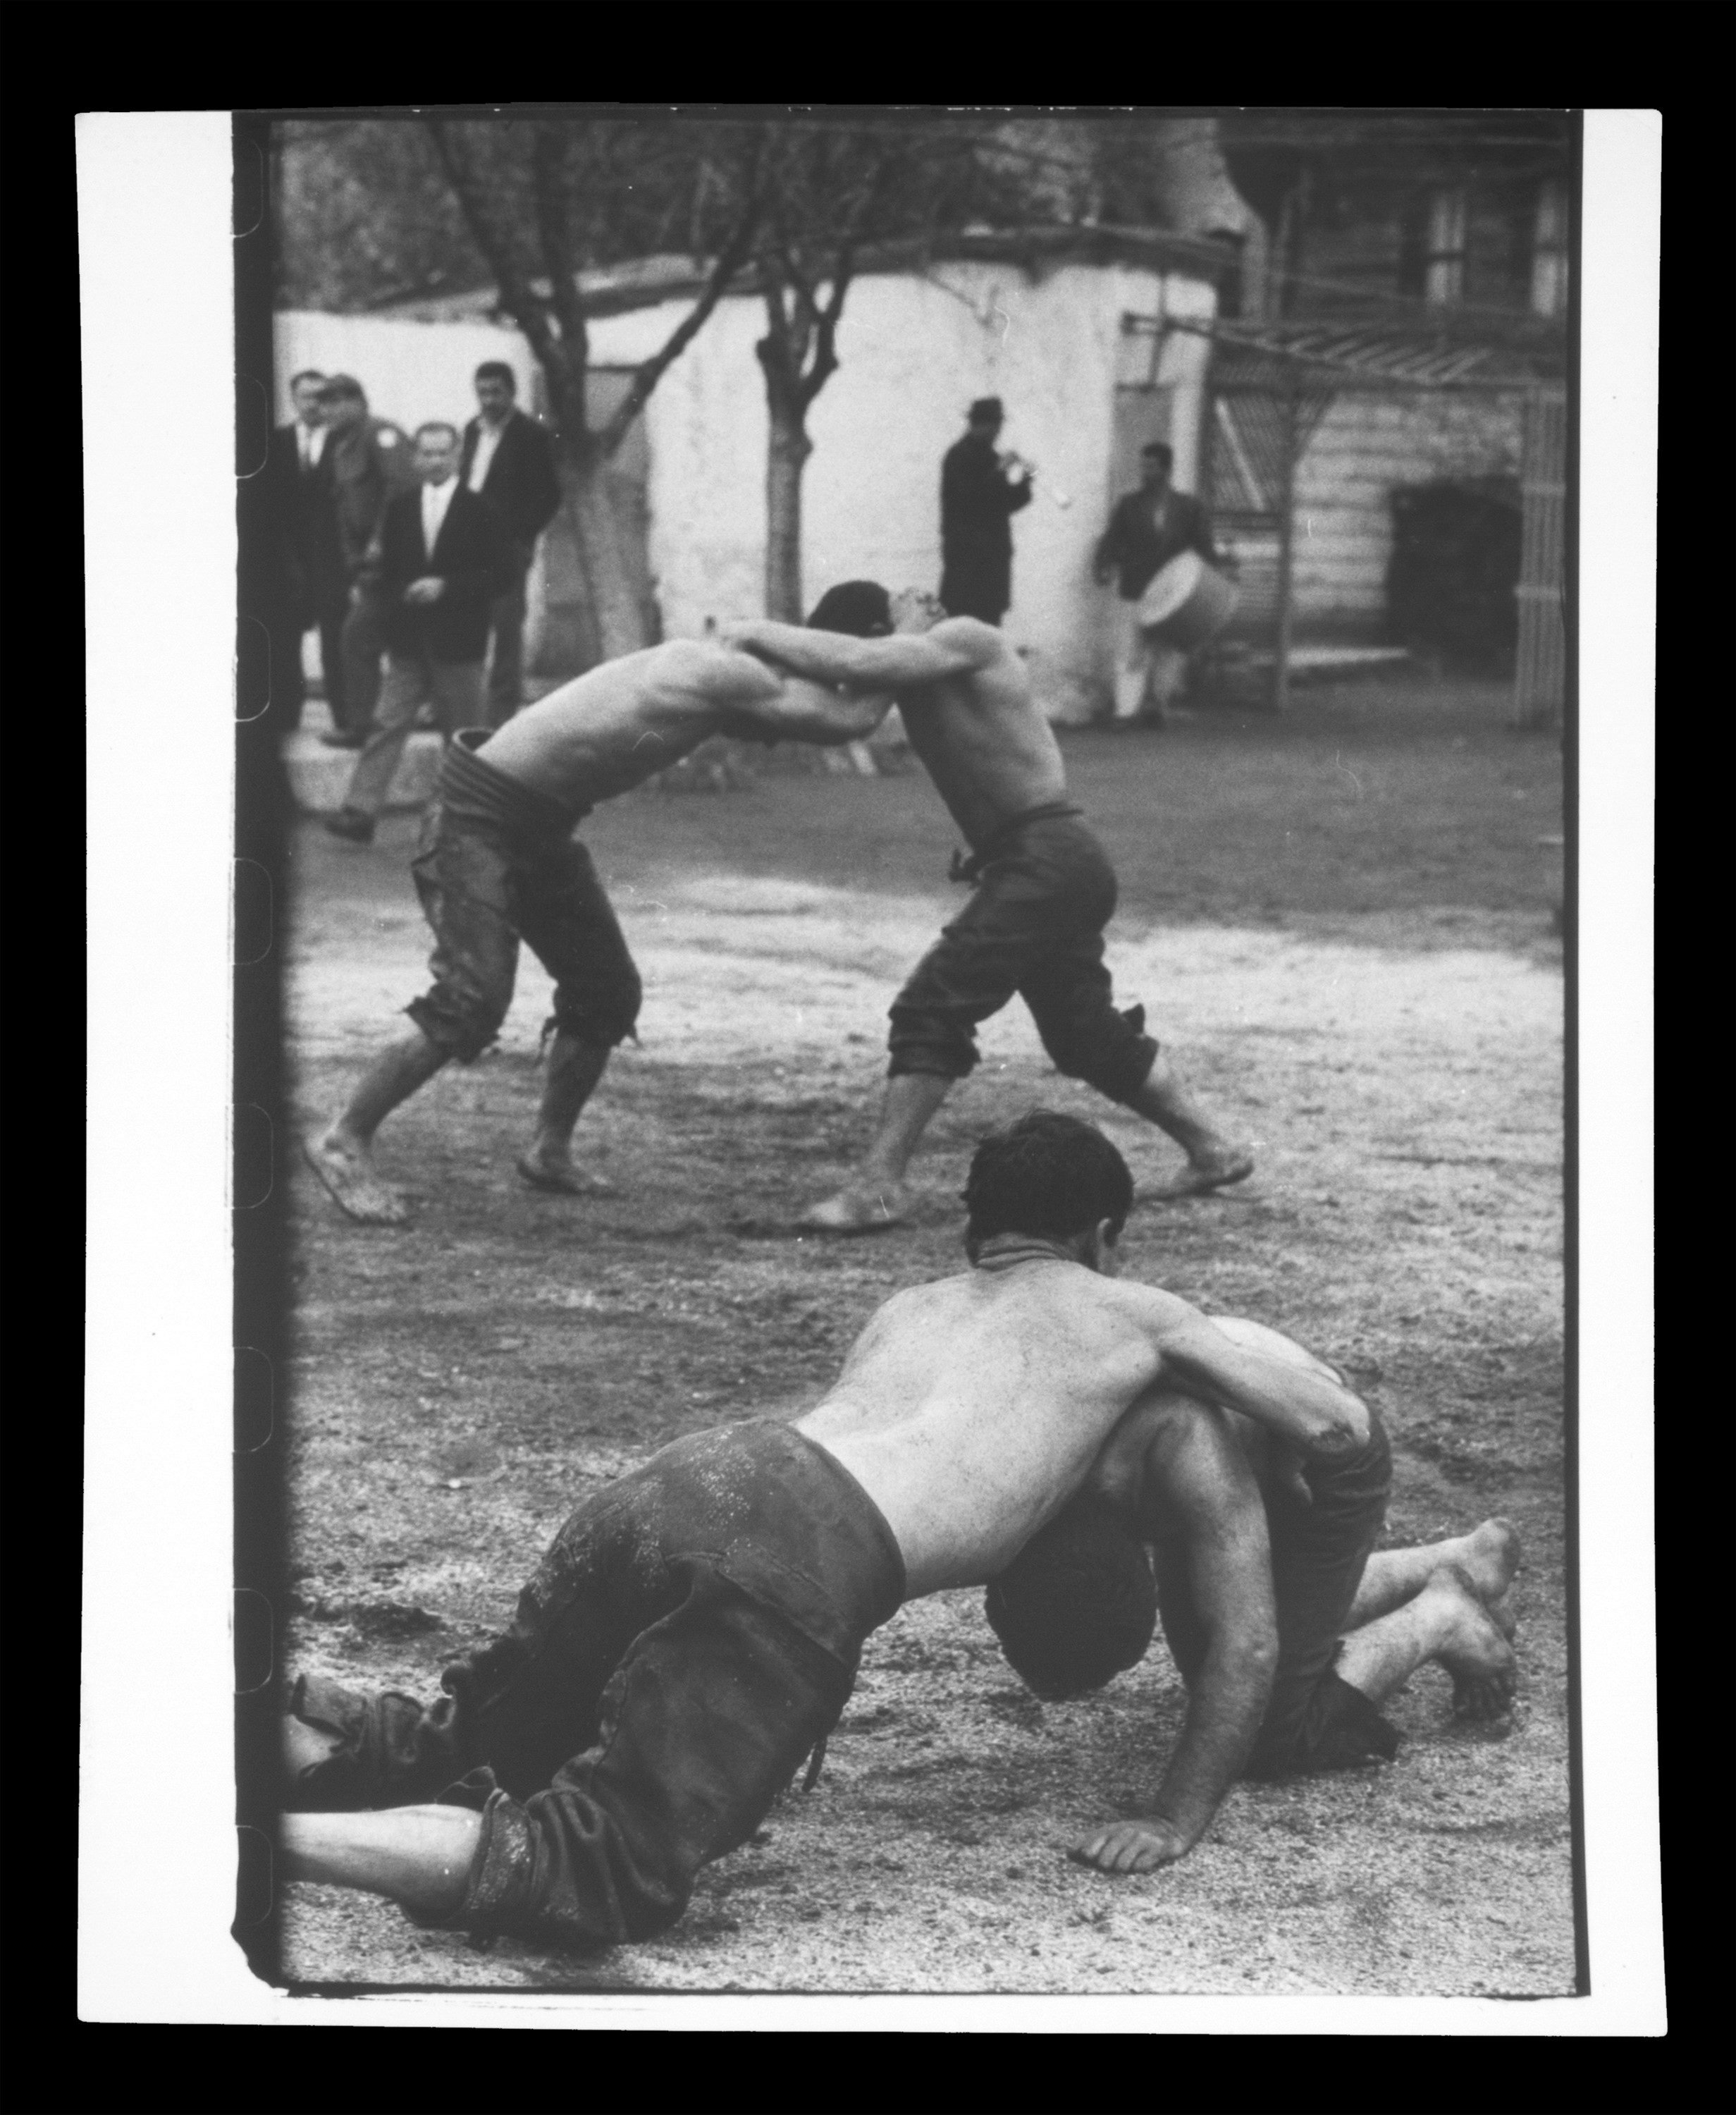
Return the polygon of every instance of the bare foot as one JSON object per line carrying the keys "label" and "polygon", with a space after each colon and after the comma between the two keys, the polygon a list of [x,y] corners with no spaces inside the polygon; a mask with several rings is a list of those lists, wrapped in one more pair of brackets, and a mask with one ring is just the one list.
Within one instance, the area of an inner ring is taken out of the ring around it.
{"label": "bare foot", "polygon": [[528,1185],[540,1191],[579,1196],[619,1195],[619,1186],[602,1177],[579,1170],[566,1154],[558,1156],[531,1149],[520,1155],[515,1163],[516,1172]]}
{"label": "bare foot", "polygon": [[846,1235],[881,1231],[901,1224],[909,1216],[912,1200],[910,1193],[902,1184],[875,1184],[862,1182],[847,1186],[831,1198],[813,1207],[796,1222],[802,1229]]}
{"label": "bare foot", "polygon": [[316,1142],[304,1139],[303,1153],[307,1163],[343,1212],[362,1224],[402,1225],[410,1218],[408,1206],[401,1194],[378,1178],[367,1149],[333,1130]]}
{"label": "bare foot", "polygon": [[1484,1606],[1472,1581],[1460,1567],[1450,1564],[1435,1571],[1423,1589],[1424,1597],[1433,1597],[1448,1620],[1448,1638],[1436,1655],[1453,1678],[1454,1715],[1483,1721],[1497,1719],[1510,1714],[1518,1668],[1512,1649]]}
{"label": "bare foot", "polygon": [[1143,1192],[1147,1199],[1156,1201],[1175,1201],[1200,1196],[1244,1180],[1253,1171],[1254,1163],[1251,1154],[1239,1149],[1226,1149],[1221,1152],[1191,1159],[1181,1178],[1163,1187]]}
{"label": "bare foot", "polygon": [[1490,1608],[1505,1595],[1523,1562],[1523,1552],[1519,1535],[1511,1522],[1499,1516],[1486,1520],[1460,1539],[1451,1559]]}

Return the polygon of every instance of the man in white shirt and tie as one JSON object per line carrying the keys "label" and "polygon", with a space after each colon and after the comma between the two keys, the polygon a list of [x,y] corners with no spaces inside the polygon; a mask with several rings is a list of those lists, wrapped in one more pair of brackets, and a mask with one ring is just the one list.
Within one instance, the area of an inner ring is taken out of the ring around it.
{"label": "man in white shirt and tie", "polygon": [[490,605],[512,562],[506,534],[493,508],[459,480],[460,434],[451,424],[429,421],[415,432],[414,461],[419,488],[391,500],[382,522],[376,580],[387,648],[387,670],[372,727],[357,763],[342,809],[326,823],[331,833],[355,842],[369,842],[419,707],[432,701],[444,736],[483,722],[483,673]]}
{"label": "man in white shirt and tie", "polygon": [[492,360],[478,367],[474,381],[480,414],[465,427],[460,475],[469,489],[486,498],[499,516],[509,537],[512,563],[506,582],[489,610],[492,646],[488,687],[488,723],[502,727],[524,704],[523,631],[526,612],[526,580],[538,539],[559,508],[561,492],[549,435],[544,428],[516,407],[516,379],[509,364]]}
{"label": "man in white shirt and tie", "polygon": [[326,378],[317,371],[309,370],[295,377],[291,387],[297,416],[291,429],[296,439],[300,471],[309,475],[318,466],[327,434],[319,396]]}

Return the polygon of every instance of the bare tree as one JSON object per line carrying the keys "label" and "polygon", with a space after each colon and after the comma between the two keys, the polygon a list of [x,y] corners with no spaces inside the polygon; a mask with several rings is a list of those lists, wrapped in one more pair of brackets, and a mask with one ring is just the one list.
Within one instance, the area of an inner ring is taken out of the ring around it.
{"label": "bare tree", "polygon": [[[719,182],[702,128],[669,123],[557,119],[474,124],[430,117],[424,122],[471,236],[495,278],[502,305],[523,333],[543,371],[556,425],[563,493],[606,658],[646,645],[645,617],[635,593],[607,481],[606,469],[662,377],[694,338],[750,256],[763,209],[763,144],[753,127],[735,127],[720,150],[730,157],[729,181]],[[664,196],[698,179],[689,222],[694,238],[717,237],[699,296],[658,350],[639,365],[623,401],[599,426],[591,425],[586,393],[590,346],[580,268],[621,247],[621,203],[635,174],[657,179],[639,187]]]}
{"label": "bare tree", "polygon": [[897,241],[907,246],[906,263],[916,261],[923,241],[963,222],[983,206],[987,190],[974,150],[980,127],[964,123],[838,122],[795,118],[763,125],[756,166],[767,200],[754,248],[767,329],[755,348],[765,378],[769,418],[765,589],[766,613],[785,622],[800,622],[804,607],[801,556],[802,475],[813,445],[806,427],[809,409],[839,365],[837,334],[849,287],[873,245]]}

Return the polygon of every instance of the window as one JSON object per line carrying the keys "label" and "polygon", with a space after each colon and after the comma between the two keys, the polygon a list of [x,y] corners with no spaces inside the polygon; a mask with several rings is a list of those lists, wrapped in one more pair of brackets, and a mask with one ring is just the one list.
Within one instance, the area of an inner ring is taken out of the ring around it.
{"label": "window", "polygon": [[1461,187],[1434,191],[1429,198],[1423,262],[1423,295],[1429,305],[1444,307],[1459,305],[1464,299],[1467,211],[1466,193]]}
{"label": "window", "polygon": [[1541,186],[1536,210],[1530,285],[1530,305],[1534,314],[1553,317],[1565,314],[1568,299],[1569,219],[1568,191],[1565,183],[1554,179]]}

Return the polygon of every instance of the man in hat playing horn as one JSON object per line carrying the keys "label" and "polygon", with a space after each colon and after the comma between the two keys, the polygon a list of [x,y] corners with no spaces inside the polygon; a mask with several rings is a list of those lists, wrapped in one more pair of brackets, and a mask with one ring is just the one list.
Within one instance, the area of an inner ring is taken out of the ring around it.
{"label": "man in hat playing horn", "polygon": [[949,615],[969,616],[998,626],[1010,603],[1011,515],[1030,504],[1033,470],[1019,457],[998,454],[995,444],[1003,423],[1003,408],[999,397],[984,397],[970,405],[967,433],[946,453],[941,480],[941,532],[943,567],[939,598]]}

